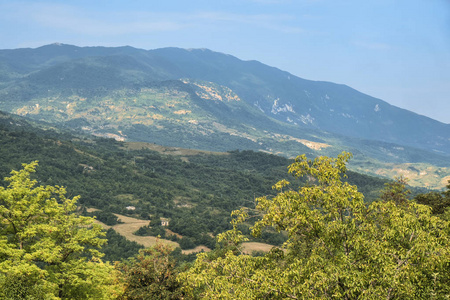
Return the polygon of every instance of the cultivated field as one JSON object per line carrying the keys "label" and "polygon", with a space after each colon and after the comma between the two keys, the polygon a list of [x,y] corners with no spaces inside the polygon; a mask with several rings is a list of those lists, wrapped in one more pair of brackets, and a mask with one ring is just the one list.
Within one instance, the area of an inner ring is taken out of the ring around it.
{"label": "cultivated field", "polygon": [[[118,214],[114,214],[119,218],[119,220],[124,223],[111,226],[109,226],[97,220],[95,222],[101,225],[106,229],[112,228],[118,233],[126,238],[130,241],[133,241],[146,247],[150,247],[156,245],[158,240],[163,243],[170,245],[174,247],[179,247],[178,243],[169,240],[161,239],[156,238],[158,237],[148,236],[139,236],[132,234],[136,231],[141,227],[149,225],[149,220],[142,220]],[[90,208],[86,210],[89,212],[95,211],[97,209]]]}
{"label": "cultivated field", "polygon": [[[149,225],[149,221],[134,218],[118,214],[113,214],[117,216],[122,223],[113,226],[109,226],[97,220],[95,222],[101,225],[106,229],[112,228],[118,233],[126,238],[130,241],[133,241],[146,247],[150,247],[156,245],[157,241],[164,243],[173,247],[179,247],[178,243],[172,241],[151,236],[139,236],[132,234],[136,231],[141,227]],[[256,242],[247,242],[243,244],[243,252],[246,254],[250,254],[254,251],[259,251],[268,252],[273,246],[268,244]],[[186,254],[197,253],[203,251],[207,252],[212,250],[205,246],[198,246],[192,249],[184,250],[181,253]],[[93,208],[88,208],[87,211],[90,212],[98,210]],[[180,239],[181,235],[177,234]]]}

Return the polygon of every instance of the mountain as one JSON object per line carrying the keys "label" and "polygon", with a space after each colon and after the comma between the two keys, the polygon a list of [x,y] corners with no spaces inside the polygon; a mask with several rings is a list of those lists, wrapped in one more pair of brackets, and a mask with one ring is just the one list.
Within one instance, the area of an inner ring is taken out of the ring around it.
{"label": "mountain", "polygon": [[61,44],[53,44],[34,49],[0,50],[0,109],[9,112],[55,123],[101,136],[113,137],[119,140],[153,142],[165,145],[219,151],[235,149],[250,149],[285,155],[291,157],[303,153],[313,156],[321,154],[335,155],[344,149],[356,154],[352,167],[359,171],[387,176],[404,175],[412,178],[414,184],[442,188],[448,178],[450,162],[450,126],[399,108],[345,86],[327,82],[309,81],[255,61],[243,61],[233,56],[202,49],[165,48],[147,51],[130,47],[79,47]]}

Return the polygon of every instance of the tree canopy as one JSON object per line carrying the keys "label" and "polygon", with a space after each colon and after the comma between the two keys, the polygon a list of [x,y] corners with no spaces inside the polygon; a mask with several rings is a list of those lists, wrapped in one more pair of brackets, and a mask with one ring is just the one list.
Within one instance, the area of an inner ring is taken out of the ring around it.
{"label": "tree canopy", "polygon": [[[450,255],[449,222],[432,215],[430,207],[403,200],[407,193],[402,182],[387,187],[380,201],[375,201],[368,205],[364,203],[363,195],[353,186],[341,180],[346,170],[346,164],[352,155],[344,152],[336,158],[319,157],[311,161],[302,154],[289,166],[289,172],[298,177],[305,176],[309,183],[296,189],[291,189],[288,181],[282,180],[273,186],[278,191],[276,196],[258,198],[256,210],[244,209],[235,212],[234,228],[220,236],[229,249],[221,254],[200,254],[192,268],[180,275],[179,280],[186,283],[186,292],[193,297],[208,299],[403,299],[441,299],[450,296]],[[260,235],[263,228],[270,227],[287,233],[288,239],[282,248],[274,248],[264,256],[254,257],[240,253],[238,244],[245,240],[236,225],[259,215],[259,219],[252,228],[252,235]]]}
{"label": "tree canopy", "polygon": [[122,295],[120,299],[138,300],[153,299],[182,299],[183,295],[181,288],[182,284],[176,281],[177,272],[175,267],[176,261],[170,254],[174,250],[169,246],[159,243],[154,246],[149,248],[140,250],[138,255],[121,263],[116,266],[122,273],[121,279],[124,287]]}
{"label": "tree canopy", "polygon": [[13,299],[100,299],[111,298],[114,294],[113,267],[101,261],[101,254],[97,249],[107,241],[101,238],[104,234],[99,225],[93,223],[93,218],[80,216],[76,212],[76,204],[78,197],[70,199],[65,197],[65,189],[58,186],[37,186],[37,181],[30,178],[30,174],[34,172],[38,162],[23,165],[23,170],[11,172],[11,176],[4,179],[10,184],[5,188],[0,186],[0,298]]}

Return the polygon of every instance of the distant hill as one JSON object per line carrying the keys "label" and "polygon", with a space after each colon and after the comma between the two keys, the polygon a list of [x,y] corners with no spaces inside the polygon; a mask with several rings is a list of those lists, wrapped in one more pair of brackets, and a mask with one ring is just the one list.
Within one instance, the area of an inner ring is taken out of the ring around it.
{"label": "distant hill", "polygon": [[0,50],[0,109],[39,120],[43,120],[96,135],[129,141],[152,142],[164,145],[218,151],[237,149],[249,149],[284,155],[290,157],[303,153],[313,156],[322,154],[335,155],[345,149],[356,154],[351,167],[362,172],[387,176],[405,175],[412,179],[412,184],[433,187],[444,187],[450,173],[450,126],[399,108],[345,86],[327,82],[309,81],[255,61],[244,61],[232,56],[203,49],[167,48],[147,51],[130,47],[79,47],[61,44],[53,44],[34,49]]}

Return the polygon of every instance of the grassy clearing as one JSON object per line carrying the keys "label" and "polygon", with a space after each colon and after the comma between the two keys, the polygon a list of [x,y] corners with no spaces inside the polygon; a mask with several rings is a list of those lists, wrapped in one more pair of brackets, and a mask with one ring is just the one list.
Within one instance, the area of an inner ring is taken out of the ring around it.
{"label": "grassy clearing", "polygon": [[209,154],[220,155],[228,155],[228,152],[216,152],[199,150],[191,149],[187,149],[176,147],[170,147],[162,146],[150,143],[140,142],[127,142],[123,144],[125,145],[125,149],[134,150],[148,149],[151,150],[156,151],[162,154],[178,156],[189,156],[202,154],[206,154],[211,155]]}
{"label": "grassy clearing", "polygon": [[441,184],[444,186],[447,186],[450,182],[450,175],[445,177],[441,180]]}
{"label": "grassy clearing", "polygon": [[244,243],[243,244],[243,253],[248,254],[252,254],[253,251],[257,251],[268,252],[275,246],[264,243],[256,242],[246,242]]}
{"label": "grassy clearing", "polygon": [[[95,219],[95,223],[99,224],[106,229],[112,228],[118,233],[126,238],[130,241],[134,241],[146,247],[150,247],[156,245],[158,241],[171,246],[175,248],[180,246],[178,243],[172,241],[151,236],[137,236],[132,233],[136,232],[140,227],[149,225],[149,220],[142,220],[118,214],[115,214],[123,224],[118,224],[113,226],[109,226]],[[259,251],[268,252],[273,246],[268,244],[257,242],[247,242],[243,244],[243,253],[250,254],[254,251]],[[201,245],[191,249],[181,251],[185,254],[197,253],[202,251],[206,252],[211,251],[208,247]],[[182,236],[173,232],[166,228],[166,232],[170,234],[174,234],[181,238]],[[98,209],[92,208],[87,208],[88,212],[98,211]]]}
{"label": "grassy clearing", "polygon": [[175,248],[180,246],[175,242],[151,236],[137,236],[133,233],[138,230],[140,227],[149,225],[150,221],[146,220],[142,220],[138,219],[117,214],[115,214],[120,220],[124,224],[119,224],[112,226],[115,231],[129,240],[137,242],[145,247],[149,247],[153,246],[157,244],[158,240],[163,243],[167,244]]}
{"label": "grassy clearing", "polygon": [[[110,228],[114,229],[115,231],[129,240],[129,241],[133,241],[146,247],[150,247],[156,245],[158,241],[171,246],[175,248],[180,246],[175,242],[151,236],[137,236],[133,233],[138,230],[140,227],[149,225],[150,221],[146,220],[142,220],[118,214],[114,214],[119,218],[119,220],[124,223],[111,226],[109,226],[97,220],[94,222],[104,227],[106,230]],[[96,211],[99,209],[91,208],[86,209],[89,212]]]}
{"label": "grassy clearing", "polygon": [[207,247],[202,245],[196,247],[195,248],[186,250],[182,250],[182,253],[185,254],[189,254],[203,252],[201,251],[206,252],[210,251],[212,250]]}
{"label": "grassy clearing", "polygon": [[394,178],[402,176],[406,178],[410,186],[419,187],[424,187],[432,189],[441,189],[445,188],[448,179],[450,179],[450,168],[446,167],[437,167],[430,164],[422,163],[405,163],[401,164],[389,163],[384,163],[377,160],[372,160],[369,162],[358,162],[358,159],[350,162],[349,166],[351,170],[358,172],[375,176],[379,176],[387,178]]}

